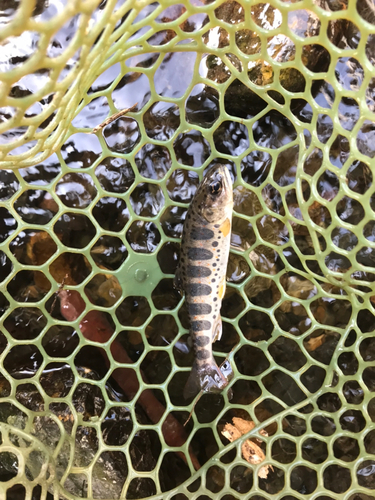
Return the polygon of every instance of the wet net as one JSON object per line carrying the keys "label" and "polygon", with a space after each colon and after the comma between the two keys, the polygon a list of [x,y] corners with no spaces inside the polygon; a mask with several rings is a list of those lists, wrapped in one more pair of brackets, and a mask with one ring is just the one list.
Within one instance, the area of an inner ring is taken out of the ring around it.
{"label": "wet net", "polygon": [[[325,0],[260,3],[245,1],[150,1],[6,0],[0,6],[0,262],[0,490],[2,498],[189,499],[368,500],[374,498],[375,480],[375,315],[375,194],[372,174],[375,152],[375,9],[371,0]],[[218,364],[229,358],[235,373],[229,389],[218,395],[203,395],[195,405],[181,396],[193,360],[183,299],[172,286],[185,212],[206,167],[219,161],[227,164],[235,183],[232,243],[223,308],[223,337],[213,347]],[[118,118],[93,131],[108,118],[122,111]]]}

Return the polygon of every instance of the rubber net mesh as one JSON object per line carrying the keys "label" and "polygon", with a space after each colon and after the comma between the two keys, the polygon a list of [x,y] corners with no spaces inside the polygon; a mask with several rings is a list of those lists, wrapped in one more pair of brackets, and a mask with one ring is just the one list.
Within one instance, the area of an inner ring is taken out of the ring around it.
{"label": "rubber net mesh", "polygon": [[[2,498],[61,498],[266,499],[369,500],[375,488],[375,344],[374,335],[375,198],[372,169],[375,152],[375,14],[371,0],[309,0],[293,2],[203,1],[57,1],[8,0],[1,6],[0,97],[0,261],[0,366],[0,488]],[[234,209],[232,243],[223,308],[224,334],[213,348],[219,364],[228,356],[235,374],[228,390],[219,395],[203,395],[196,405],[183,399],[182,390],[192,363],[186,312],[180,294],[172,287],[185,211],[206,168],[217,161],[227,163],[234,181]],[[236,423],[242,437],[232,442],[223,435],[224,425]],[[93,128],[114,114],[128,108],[132,109],[93,134]]]}

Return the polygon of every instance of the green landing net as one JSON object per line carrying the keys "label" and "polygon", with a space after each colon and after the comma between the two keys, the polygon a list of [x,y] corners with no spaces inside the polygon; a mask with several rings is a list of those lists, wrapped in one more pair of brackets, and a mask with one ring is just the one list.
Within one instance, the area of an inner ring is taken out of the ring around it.
{"label": "green landing net", "polygon": [[[0,262],[0,444],[0,496],[5,499],[125,498],[190,499],[368,500],[375,498],[375,338],[375,240],[373,172],[375,151],[375,9],[371,0],[237,1],[121,1],[73,0],[62,1],[8,0],[0,8]],[[183,429],[194,404],[181,396],[193,360],[186,343],[188,331],[183,301],[172,285],[184,215],[192,195],[207,166],[219,160],[227,163],[234,179],[234,218],[227,290],[222,309],[224,331],[222,340],[213,346],[219,363],[228,356],[235,374],[230,386],[232,394],[203,395]],[[235,417],[254,424],[238,441],[230,442],[221,432]],[[115,113],[133,107],[126,114],[92,134],[93,128]],[[260,448],[247,457],[241,446],[249,439]],[[174,441],[168,428],[176,422],[178,438]]]}

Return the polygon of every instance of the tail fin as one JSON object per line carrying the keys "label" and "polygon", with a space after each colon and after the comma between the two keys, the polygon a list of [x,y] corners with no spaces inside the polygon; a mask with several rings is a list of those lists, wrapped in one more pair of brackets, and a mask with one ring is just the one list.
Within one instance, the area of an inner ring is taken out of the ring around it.
{"label": "tail fin", "polygon": [[204,392],[219,393],[228,385],[228,380],[217,365],[213,357],[212,360],[206,364],[202,365],[198,365],[196,361],[194,363],[190,374],[184,389],[183,395],[185,399],[189,399],[197,395],[202,389]]}

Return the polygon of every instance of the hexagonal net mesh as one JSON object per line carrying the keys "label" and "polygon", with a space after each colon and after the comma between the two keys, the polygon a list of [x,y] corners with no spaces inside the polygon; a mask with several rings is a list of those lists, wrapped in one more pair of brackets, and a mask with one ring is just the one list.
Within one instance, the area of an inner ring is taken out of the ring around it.
{"label": "hexagonal net mesh", "polygon": [[[370,499],[375,488],[375,377],[374,360],[375,200],[371,167],[375,153],[375,9],[371,0],[238,1],[113,1],[6,1],[0,7],[1,28],[0,170],[0,317],[0,489],[3,498],[75,498],[252,499]],[[195,405],[181,396],[192,362],[185,302],[171,284],[178,260],[180,236],[187,207],[206,168],[217,161],[227,163],[234,181],[234,215],[226,294],[222,306],[224,337],[213,345],[218,363],[229,357],[235,373],[229,389],[218,395],[204,394]],[[232,443],[223,426],[234,423],[245,428]],[[128,108],[120,117],[93,132],[108,117]]]}

